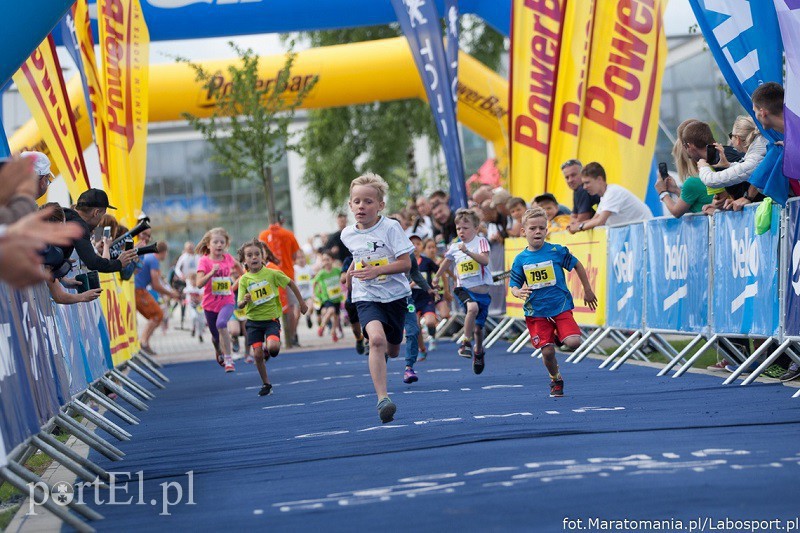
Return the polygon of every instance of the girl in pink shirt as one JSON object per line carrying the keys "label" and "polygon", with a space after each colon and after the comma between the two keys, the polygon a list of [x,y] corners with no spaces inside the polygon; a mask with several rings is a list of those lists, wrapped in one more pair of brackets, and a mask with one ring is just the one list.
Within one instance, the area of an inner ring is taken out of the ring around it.
{"label": "girl in pink shirt", "polygon": [[217,361],[228,373],[235,370],[231,354],[231,339],[227,326],[235,308],[235,296],[232,290],[233,280],[233,273],[242,274],[242,266],[227,252],[231,238],[223,228],[213,228],[207,232],[196,247],[196,253],[202,255],[198,263],[197,272],[197,287],[204,288],[202,306],[215,348]]}

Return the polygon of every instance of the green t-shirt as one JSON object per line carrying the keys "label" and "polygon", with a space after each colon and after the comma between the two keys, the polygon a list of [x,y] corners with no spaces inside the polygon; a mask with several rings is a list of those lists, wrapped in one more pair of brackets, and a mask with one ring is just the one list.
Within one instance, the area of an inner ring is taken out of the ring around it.
{"label": "green t-shirt", "polygon": [[330,271],[320,270],[314,278],[313,281],[315,289],[319,291],[319,296],[322,302],[341,303],[343,294],[340,281],[341,269],[334,267]]}
{"label": "green t-shirt", "polygon": [[690,206],[690,212],[694,213],[698,213],[702,211],[703,206],[710,204],[714,196],[709,194],[707,189],[698,176],[687,177],[682,186],[680,198]]}
{"label": "green t-shirt", "polygon": [[282,316],[282,307],[278,288],[285,288],[291,281],[287,275],[280,271],[264,267],[256,272],[246,272],[239,280],[237,303],[243,301],[246,294],[250,293],[251,301],[243,309],[248,320],[263,321],[276,319]]}

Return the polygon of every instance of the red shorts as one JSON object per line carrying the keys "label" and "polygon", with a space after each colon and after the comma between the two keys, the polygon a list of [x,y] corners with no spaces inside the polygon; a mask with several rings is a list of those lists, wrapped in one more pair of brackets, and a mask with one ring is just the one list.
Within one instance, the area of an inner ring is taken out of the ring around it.
{"label": "red shorts", "polygon": [[568,310],[554,317],[526,317],[526,323],[530,334],[533,347],[538,349],[555,343],[556,337],[562,343],[568,336],[580,335],[581,331],[574,318],[572,310]]}

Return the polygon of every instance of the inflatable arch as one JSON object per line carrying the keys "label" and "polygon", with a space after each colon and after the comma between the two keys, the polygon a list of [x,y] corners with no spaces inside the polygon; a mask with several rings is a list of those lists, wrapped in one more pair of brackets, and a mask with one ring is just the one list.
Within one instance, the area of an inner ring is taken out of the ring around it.
{"label": "inflatable arch", "polygon": [[[318,76],[318,82],[302,104],[305,109],[324,108],[412,98],[425,99],[425,92],[405,37],[310,49],[298,53],[292,71],[293,77],[287,90],[298,90],[314,76]],[[467,54],[462,52],[460,56],[458,94],[458,119],[462,124],[493,144],[499,167],[502,171],[507,165],[508,81]],[[193,71],[185,64],[151,65],[149,76],[149,122],[181,120],[184,112],[207,117],[214,104],[207,91],[195,80]],[[93,142],[88,114],[80,78],[76,75],[67,84],[82,148],[86,150]],[[8,140],[12,152],[31,149],[47,152],[35,122],[31,119]],[[262,57],[260,61],[260,78],[267,84],[274,82],[275,75],[283,66],[285,58],[283,54]],[[230,60],[202,63],[206,70],[220,73],[219,82],[224,91],[226,68]]]}

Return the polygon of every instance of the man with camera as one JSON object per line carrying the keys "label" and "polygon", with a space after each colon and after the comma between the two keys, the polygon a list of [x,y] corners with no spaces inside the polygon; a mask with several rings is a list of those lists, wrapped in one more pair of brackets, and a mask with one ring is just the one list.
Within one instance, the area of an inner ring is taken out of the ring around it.
{"label": "man with camera", "polygon": [[108,209],[117,209],[109,205],[108,196],[104,191],[97,189],[89,189],[80,195],[74,209],[64,209],[65,217],[67,222],[76,222],[83,228],[83,235],[70,246],[63,246],[64,257],[69,259],[74,249],[78,254],[79,258],[89,270],[95,270],[99,272],[119,272],[137,257],[137,250],[128,250],[121,252],[117,259],[106,259],[98,255],[91,241],[92,232],[98,225]]}

